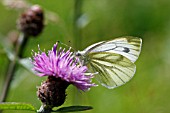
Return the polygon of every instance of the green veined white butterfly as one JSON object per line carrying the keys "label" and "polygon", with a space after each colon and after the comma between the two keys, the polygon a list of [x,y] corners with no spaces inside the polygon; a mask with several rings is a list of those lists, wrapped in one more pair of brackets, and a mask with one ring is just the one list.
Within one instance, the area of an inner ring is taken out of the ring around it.
{"label": "green veined white butterfly", "polygon": [[129,81],[134,75],[136,70],[136,67],[134,63],[137,59],[140,53],[142,44],[142,39],[135,37],[129,36],[125,36],[127,37],[120,37],[112,40],[106,41],[102,41],[94,44],[81,51],[76,52],[76,56],[78,56],[84,65],[86,65],[92,70],[95,72],[99,72],[97,73],[99,74],[95,75],[97,79],[101,84],[102,85],[110,89],[112,89],[114,88],[122,85]]}

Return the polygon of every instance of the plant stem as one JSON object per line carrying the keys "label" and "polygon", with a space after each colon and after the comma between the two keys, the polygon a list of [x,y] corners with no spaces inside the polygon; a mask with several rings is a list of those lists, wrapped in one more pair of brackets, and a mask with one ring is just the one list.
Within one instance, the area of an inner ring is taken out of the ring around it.
{"label": "plant stem", "polygon": [[[82,44],[82,30],[78,25],[78,21],[80,18],[82,14],[82,12],[83,0],[75,0],[74,9],[74,16],[73,25],[74,39],[74,43],[76,50],[83,49],[81,48]],[[74,102],[72,103],[77,103],[81,102],[80,99],[81,101],[81,96],[80,96],[78,91],[75,87],[73,91],[74,92],[74,96],[73,98]]]}
{"label": "plant stem", "polygon": [[5,82],[4,85],[2,92],[1,99],[0,97],[0,102],[5,102],[8,95],[9,90],[12,79],[14,75],[15,69],[16,69],[17,59],[22,57],[22,54],[24,49],[26,45],[27,40],[28,40],[27,36],[26,36],[23,34],[22,33],[18,39],[17,44],[15,50],[15,54],[14,59],[12,62],[11,60],[7,71]]}
{"label": "plant stem", "polygon": [[74,37],[74,41],[75,47],[76,49],[81,48],[81,41],[82,43],[81,37],[82,39],[81,34],[81,30],[78,26],[77,22],[80,17],[82,14],[82,10],[83,0],[75,0],[74,9],[74,18],[73,23]]}
{"label": "plant stem", "polygon": [[50,109],[52,108],[42,105],[38,111],[37,109],[37,113],[51,113],[52,110]]}

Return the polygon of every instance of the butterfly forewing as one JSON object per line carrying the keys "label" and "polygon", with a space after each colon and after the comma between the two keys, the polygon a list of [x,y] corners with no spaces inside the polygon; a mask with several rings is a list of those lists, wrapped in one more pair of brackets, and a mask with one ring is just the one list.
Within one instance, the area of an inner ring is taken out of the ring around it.
{"label": "butterfly forewing", "polygon": [[141,49],[142,40],[140,38],[134,37],[132,37],[128,36],[130,37],[123,37],[117,38],[113,40],[107,41],[103,41],[92,45],[85,49],[87,55],[88,54],[92,52],[107,52],[120,54],[124,56],[130,60],[130,61],[135,62],[137,59],[140,53]]}
{"label": "butterfly forewing", "polygon": [[95,72],[98,72],[98,75],[96,75],[97,80],[104,86],[110,89],[113,88],[120,86],[124,84],[132,78],[134,74],[136,69],[135,64],[133,64],[130,60],[123,56],[118,54],[106,52],[101,52],[100,54],[98,53],[91,53],[89,54],[89,58],[91,59],[89,63],[89,67]]}

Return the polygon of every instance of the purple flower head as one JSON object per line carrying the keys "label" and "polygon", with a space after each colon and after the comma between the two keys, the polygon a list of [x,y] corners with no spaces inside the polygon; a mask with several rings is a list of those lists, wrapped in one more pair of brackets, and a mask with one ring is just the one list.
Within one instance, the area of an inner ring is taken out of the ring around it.
{"label": "purple flower head", "polygon": [[46,55],[46,53],[39,50],[39,52],[38,53],[34,52],[33,58],[32,62],[34,66],[33,70],[35,70],[36,71],[38,76],[53,76],[57,78],[60,78],[65,81],[76,86],[79,89],[84,91],[90,89],[90,87],[95,86],[97,86],[93,83],[91,83],[91,78],[93,78],[93,74],[87,75],[86,76],[86,71],[89,69],[85,66],[82,66],[77,64],[75,60],[74,56],[72,52],[70,52],[70,49],[65,52],[65,49],[59,48],[61,49],[57,50],[57,45],[59,44],[54,44],[54,45],[51,51],[50,49]]}

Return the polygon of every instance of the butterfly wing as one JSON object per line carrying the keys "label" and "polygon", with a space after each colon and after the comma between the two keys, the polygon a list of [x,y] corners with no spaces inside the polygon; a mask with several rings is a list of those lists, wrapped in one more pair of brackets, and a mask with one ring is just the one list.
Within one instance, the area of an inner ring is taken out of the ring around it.
{"label": "butterfly wing", "polygon": [[83,64],[87,64],[89,68],[95,72],[98,72],[98,76],[97,74],[96,77],[101,84],[106,87],[110,89],[120,86],[124,84],[130,80],[134,75],[136,70],[136,67],[134,63],[137,59],[140,53],[142,44],[142,40],[141,39],[136,37],[132,37],[128,36],[129,37],[123,37],[117,38],[113,40],[108,41],[104,41],[96,43],[86,48],[85,50],[77,52],[77,55],[79,55],[84,58],[82,58]]}
{"label": "butterfly wing", "polygon": [[122,37],[114,39],[115,40],[105,41],[99,42],[92,45],[88,47],[83,51],[87,52],[85,54],[93,53],[94,52],[103,52],[116,53],[121,55],[127,58],[132,62],[134,63],[137,59],[140,53],[142,44],[142,40],[141,39],[136,37],[126,36],[127,37]]}
{"label": "butterfly wing", "polygon": [[116,87],[120,86],[126,83],[127,82],[133,77],[136,70],[136,66],[130,60],[123,56],[119,54],[107,52],[93,52],[95,53],[90,53],[89,56],[90,60],[88,66],[89,64],[90,70],[91,68],[94,72],[98,72],[98,75],[96,75],[97,80],[104,86],[110,89],[112,89]]}

